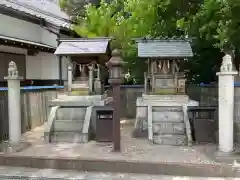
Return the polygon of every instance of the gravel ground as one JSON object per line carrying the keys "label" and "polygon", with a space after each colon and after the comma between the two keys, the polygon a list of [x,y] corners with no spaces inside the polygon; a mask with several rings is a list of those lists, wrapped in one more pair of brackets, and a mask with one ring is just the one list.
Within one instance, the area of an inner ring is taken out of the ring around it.
{"label": "gravel ground", "polygon": [[[210,178],[203,177],[205,178],[197,177],[185,177],[175,176],[151,175],[143,174],[145,175],[139,174],[133,174],[111,173],[105,173],[97,172],[99,173],[87,172],[66,171],[62,171],[50,169],[36,169],[30,168],[16,167],[12,167],[0,166],[0,179],[4,180],[6,179],[10,179],[14,180],[18,179],[29,180],[70,180],[121,180],[233,180],[234,178]],[[235,178],[236,180],[238,179],[240,180],[240,178]]]}
{"label": "gravel ground", "polygon": [[155,162],[174,163],[178,163],[211,164],[218,164],[210,156],[206,155],[216,150],[216,145],[198,145],[189,147],[187,146],[165,146],[155,145],[146,139],[138,139],[132,138],[131,134],[133,129],[129,124],[128,126],[124,126],[121,130],[121,153],[116,153],[112,152],[112,144],[106,143],[98,143],[94,141],[89,142],[85,144],[69,144],[65,143],[61,144],[51,144],[45,143],[43,138],[44,126],[38,128],[25,134],[23,140],[31,143],[32,145],[30,148],[26,149],[21,152],[13,153],[13,155],[22,156],[27,156],[40,157],[44,156],[56,158],[77,158],[92,159],[121,160],[135,161],[142,162],[140,161]]}

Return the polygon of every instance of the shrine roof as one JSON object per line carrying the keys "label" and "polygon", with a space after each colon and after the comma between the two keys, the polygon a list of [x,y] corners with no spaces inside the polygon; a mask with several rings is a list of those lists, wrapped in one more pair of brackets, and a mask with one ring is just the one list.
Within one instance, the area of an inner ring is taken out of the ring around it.
{"label": "shrine roof", "polygon": [[107,51],[109,46],[110,38],[93,38],[89,39],[77,38],[72,38],[68,39],[62,39],[60,40],[60,44],[57,48],[54,54],[62,56],[65,55],[71,56],[72,55],[96,55],[107,54]]}
{"label": "shrine roof", "polygon": [[139,39],[141,40],[136,40],[136,41],[138,45],[138,57],[145,58],[183,58],[192,57],[193,55],[192,49],[189,41],[183,40],[163,39],[165,40],[155,39]]}

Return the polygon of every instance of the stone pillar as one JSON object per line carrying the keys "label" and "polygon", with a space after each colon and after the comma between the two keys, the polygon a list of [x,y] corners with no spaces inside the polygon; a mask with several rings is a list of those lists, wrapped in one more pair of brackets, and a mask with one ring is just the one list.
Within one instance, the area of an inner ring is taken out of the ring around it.
{"label": "stone pillar", "polygon": [[219,151],[223,153],[232,153],[234,150],[234,122],[233,118],[234,108],[234,77],[237,73],[238,72],[233,70],[232,62],[232,58],[230,55],[226,54],[223,58],[223,62],[222,63],[220,72],[217,73],[217,76],[219,76],[219,84],[218,88],[219,94],[219,143]]}
{"label": "stone pillar", "polygon": [[18,71],[15,62],[11,61],[9,64],[8,72],[8,76],[3,79],[6,79],[8,82],[8,104],[9,124],[9,139],[10,145],[14,146],[22,144],[21,143],[21,115],[20,96],[20,80],[23,78],[18,76]]}
{"label": "stone pillar", "polygon": [[91,95],[93,92],[93,72],[94,66],[93,68],[94,65],[93,64],[89,66],[89,89]]}
{"label": "stone pillar", "polygon": [[71,89],[73,77],[72,78],[73,73],[72,72],[73,70],[71,65],[68,65],[68,92],[71,92]]}
{"label": "stone pillar", "polygon": [[100,68],[101,68],[99,64],[97,64],[97,79],[100,80],[101,79]]}
{"label": "stone pillar", "polygon": [[94,90],[96,94],[102,94],[103,89],[102,89],[101,74],[101,68],[100,64],[97,64],[97,78],[95,78],[94,83]]}

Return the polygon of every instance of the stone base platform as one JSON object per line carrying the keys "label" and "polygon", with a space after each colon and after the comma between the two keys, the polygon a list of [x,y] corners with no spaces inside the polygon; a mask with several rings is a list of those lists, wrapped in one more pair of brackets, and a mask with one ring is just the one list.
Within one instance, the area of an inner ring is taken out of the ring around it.
{"label": "stone base platform", "polygon": [[112,143],[98,143],[94,141],[91,141],[85,144],[72,143],[50,144],[45,142],[43,138],[43,132],[44,128],[40,127],[33,131],[24,134],[23,140],[32,144],[32,146],[19,152],[5,153],[0,153],[0,165],[7,166],[18,166],[47,169],[59,169],[83,171],[117,172],[124,173],[162,174],[168,175],[181,176],[222,177],[232,177],[236,176],[235,169],[230,165],[224,163],[216,162],[211,154],[214,154],[216,147],[215,145],[199,145],[190,147],[182,146],[162,146],[154,145],[149,141],[139,139],[131,138],[131,133],[133,129],[131,125],[122,124],[121,131],[121,153],[112,152]]}
{"label": "stone base platform", "polygon": [[48,118],[48,122],[45,131],[45,141],[53,143],[87,143],[92,135],[96,134],[96,120],[97,116],[96,113],[97,111],[109,108],[109,104],[112,100],[112,98],[105,95],[77,96],[59,95],[57,99],[50,101],[48,105],[52,107],[50,114]]}
{"label": "stone base platform", "polygon": [[143,94],[141,98],[138,98],[136,103],[137,105],[137,111],[135,124],[135,128],[133,132],[133,137],[148,137],[149,140],[156,144],[167,145],[191,145],[191,130],[187,112],[185,112],[184,106],[188,107],[189,106],[198,106],[198,102],[190,100],[187,95],[147,95]]}

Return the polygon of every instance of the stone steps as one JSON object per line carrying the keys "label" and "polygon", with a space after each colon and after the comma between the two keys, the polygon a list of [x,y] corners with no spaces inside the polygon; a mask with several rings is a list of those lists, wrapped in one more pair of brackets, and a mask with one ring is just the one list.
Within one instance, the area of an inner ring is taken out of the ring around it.
{"label": "stone steps", "polygon": [[182,122],[177,123],[175,122],[156,122],[158,123],[154,123],[153,129],[153,133],[156,134],[160,134],[164,135],[165,134],[169,134],[184,135],[185,133],[185,124]]}
{"label": "stone steps", "polygon": [[158,106],[160,107],[153,107],[152,110],[152,119],[153,143],[163,145],[187,145],[186,126],[184,120],[184,114],[182,110],[182,107],[167,107],[169,108]]}
{"label": "stone steps", "polygon": [[[90,105],[89,107],[75,108],[66,108],[60,109],[57,115],[56,119],[53,123],[53,130],[50,136],[52,136],[50,138],[52,143],[84,143],[88,142],[89,138],[89,136],[91,133],[89,130],[91,118],[92,116],[92,109]],[[64,119],[57,119],[59,118],[66,118]]]}
{"label": "stone steps", "polygon": [[82,121],[85,117],[86,112],[86,108],[62,108],[58,110],[56,117],[56,119],[66,119],[77,120],[81,120],[82,118]]}
{"label": "stone steps", "polygon": [[51,142],[54,143],[84,143],[88,142],[88,134],[83,134],[82,132],[78,131],[74,132],[72,131],[66,132],[68,131],[54,131],[51,135]]}
{"label": "stone steps", "polygon": [[61,132],[82,132],[84,121],[85,120],[55,120],[53,128],[54,132],[60,131]]}
{"label": "stone steps", "polygon": [[165,145],[178,145],[176,146],[186,145],[187,141],[187,139],[186,135],[181,135],[165,134],[159,134],[157,135],[153,135],[153,142],[154,144]]}

